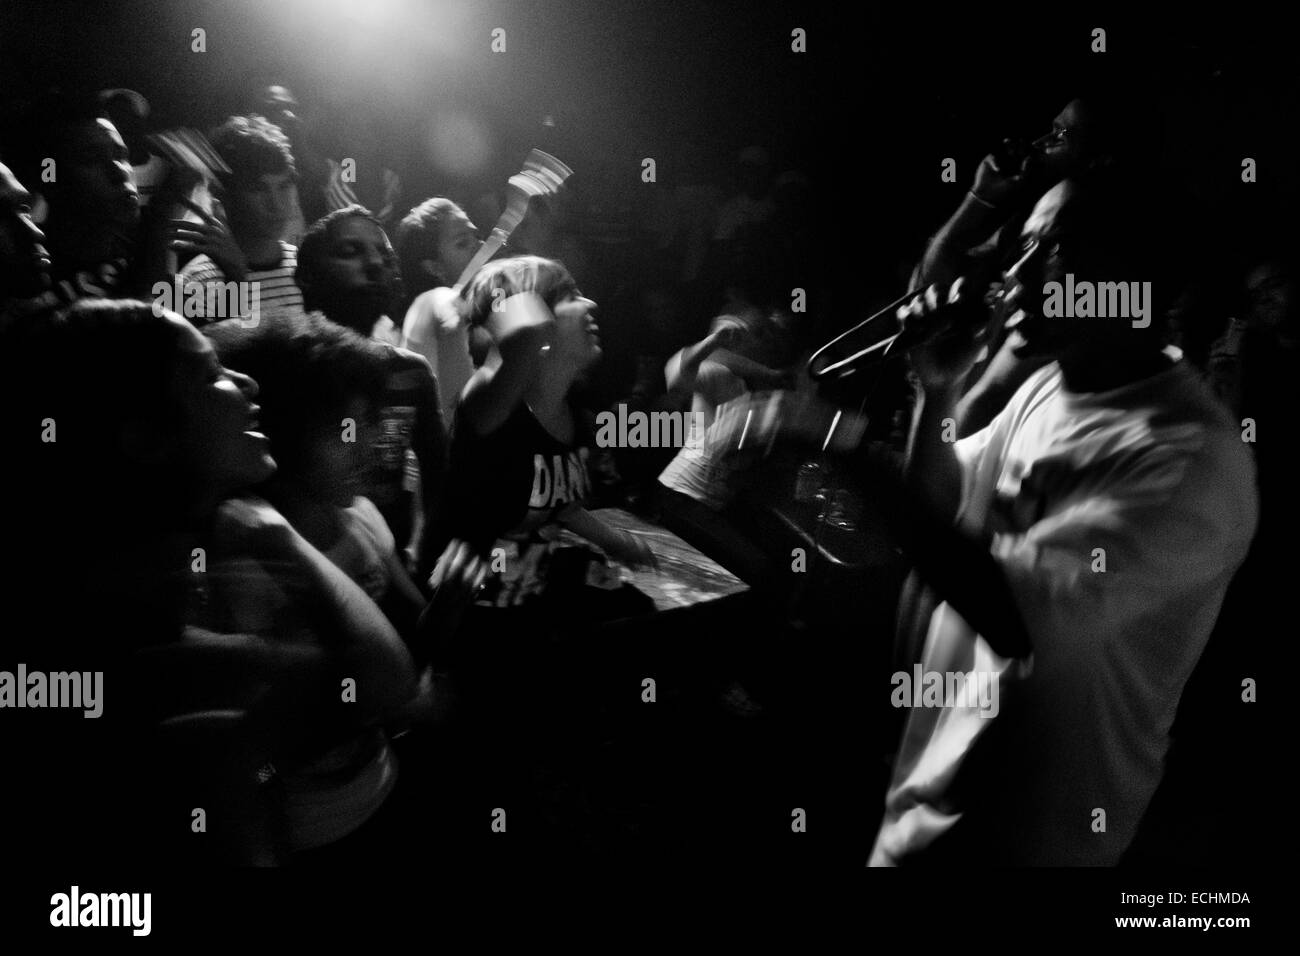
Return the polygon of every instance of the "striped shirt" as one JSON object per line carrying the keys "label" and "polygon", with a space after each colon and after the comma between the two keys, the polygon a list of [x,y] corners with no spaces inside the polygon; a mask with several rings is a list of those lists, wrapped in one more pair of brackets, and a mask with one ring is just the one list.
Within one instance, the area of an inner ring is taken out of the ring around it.
{"label": "striped shirt", "polygon": [[[278,265],[268,269],[250,269],[246,276],[247,282],[257,282],[260,316],[270,318],[304,313],[302,295],[294,279],[297,262],[297,248],[289,243],[281,242],[282,256]],[[210,283],[223,283],[227,281],[223,272],[205,253],[192,259],[179,273],[188,282],[195,282],[206,285]],[[206,303],[200,306],[196,303],[198,314],[192,318],[187,310],[186,315],[197,326],[232,316],[206,314]]]}

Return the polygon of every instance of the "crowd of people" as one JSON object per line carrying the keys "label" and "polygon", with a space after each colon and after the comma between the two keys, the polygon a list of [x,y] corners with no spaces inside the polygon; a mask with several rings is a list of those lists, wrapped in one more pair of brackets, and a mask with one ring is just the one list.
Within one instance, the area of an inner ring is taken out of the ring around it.
{"label": "crowd of people", "polygon": [[[1129,851],[1160,783],[1180,698],[1216,628],[1229,633],[1260,600],[1268,522],[1288,509],[1278,437],[1242,440],[1247,421],[1279,436],[1295,374],[1295,265],[1284,248],[1269,250],[1243,274],[1243,309],[1197,340],[1176,201],[1158,195],[1123,105],[1093,98],[1070,102],[1039,141],[986,158],[963,202],[923,251],[900,322],[915,338],[900,376],[906,401],[879,425],[820,399],[804,367],[826,324],[809,318],[790,296],[808,254],[807,181],[752,147],[739,156],[739,193],[663,240],[658,278],[643,289],[648,339],[666,345],[615,398],[639,408],[698,413],[707,430],[691,447],[636,455],[594,447],[590,381],[602,355],[598,305],[582,293],[584,259],[544,240],[549,208],[531,209],[524,241],[460,285],[485,225],[444,195],[409,204],[372,136],[359,181],[302,135],[288,88],[258,90],[255,112],[229,118],[207,137],[221,168],[137,162],[110,115],[124,91],[43,99],[0,145],[0,352],[8,500],[17,505],[4,574],[8,604],[33,610],[11,629],[5,656],[42,670],[104,671],[114,717],[101,731],[63,725],[59,744],[34,731],[18,745],[43,798],[33,836],[85,853],[154,852],[254,864],[381,859],[420,839],[443,840],[437,817],[451,805],[487,826],[487,802],[529,772],[592,774],[589,755],[617,709],[573,676],[615,642],[644,648],[654,605],[617,568],[657,568],[654,545],[593,514],[600,502],[634,507],[676,529],[755,587],[735,629],[781,628],[789,554],[772,556],[732,509],[740,474],[761,467],[751,450],[800,444],[838,460],[915,570],[898,601],[897,668],[993,675],[1004,697],[996,720],[960,706],[917,708],[905,715],[875,843],[860,850],[881,866],[976,858],[1023,864],[1118,864]],[[1068,275],[1076,282],[1151,282],[1154,321],[1063,318],[1043,306],[1043,287]],[[161,288],[255,288],[253,297],[187,296],[160,308]],[[717,620],[697,619],[662,644],[705,656],[686,639],[716,637]],[[447,772],[457,747],[466,766],[492,766],[481,780]],[[761,706],[724,678],[729,706],[742,713]],[[217,840],[193,842],[195,807]],[[683,302],[699,313],[683,324],[670,315]]]}

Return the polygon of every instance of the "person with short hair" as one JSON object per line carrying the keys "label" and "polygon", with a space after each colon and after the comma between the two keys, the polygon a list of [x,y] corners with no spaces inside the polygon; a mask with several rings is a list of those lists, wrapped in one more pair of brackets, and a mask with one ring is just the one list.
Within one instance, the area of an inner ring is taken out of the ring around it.
{"label": "person with short hair", "polygon": [[[487,357],[465,388],[453,431],[451,478],[451,518],[455,532],[485,554],[495,545],[517,553],[480,601],[507,607],[561,600],[562,591],[548,592],[556,580],[547,575],[548,563],[558,549],[552,543],[559,526],[567,528],[619,560],[638,565],[654,565],[653,552],[637,538],[606,526],[582,507],[592,488],[587,466],[589,435],[572,403],[571,390],[601,356],[593,302],[582,296],[569,272],[558,262],[524,255],[487,264],[467,289],[468,319],[472,327],[486,327],[492,341]],[[581,607],[549,604],[555,613],[581,613]]]}
{"label": "person with short hair", "polygon": [[[387,522],[418,581],[425,579],[448,541],[443,500],[447,444],[436,380],[428,362],[416,353],[386,343],[388,377],[378,433],[372,446],[374,457],[367,493]],[[324,216],[309,228],[300,246],[296,280],[302,290],[305,308],[371,339],[400,302],[401,283],[394,251],[381,224],[362,206],[349,206]],[[417,525],[414,510],[418,507],[421,522]]]}
{"label": "person with short hair", "polygon": [[0,318],[11,309],[40,296],[50,288],[50,256],[44,245],[45,235],[32,219],[32,196],[4,164],[0,162]]}
{"label": "person with short hair", "polygon": [[[1092,90],[1068,102],[1053,120],[1051,129],[1021,150],[1009,141],[981,161],[972,184],[957,210],[931,238],[913,274],[912,285],[949,285],[962,274],[977,281],[986,276],[994,277],[1018,257],[1016,246],[1025,219],[1042,193],[1064,178],[1097,182],[1140,179],[1140,166],[1148,162],[1155,118],[1143,114],[1144,104],[1135,91],[1127,100],[1104,90]],[[1047,357],[1027,349],[1018,332],[1010,328],[1002,338],[990,341],[988,354],[968,380],[967,391],[955,410],[959,437],[966,437],[987,425],[1014,392],[1029,376],[1049,362]]]}
{"label": "person with short hair", "polygon": [[[297,263],[297,249],[282,239],[297,209],[295,165],[287,137],[274,125],[259,115],[231,117],[211,134],[212,145],[231,170],[221,183],[226,218],[191,206],[199,221],[181,219],[172,221],[173,248],[181,253],[199,253],[181,269],[180,276],[188,283],[210,284],[231,282],[256,284],[259,313],[252,320],[303,313],[302,294],[294,279]],[[188,316],[199,326],[230,315],[207,315],[207,296]]]}
{"label": "person with short hair", "polygon": [[141,201],[127,147],[98,95],[90,91],[51,92],[38,98],[9,150],[14,172],[37,197],[32,207],[45,210],[41,224],[52,256],[53,293],[65,304],[83,297],[118,297],[144,293],[148,288],[140,246],[142,235]]}
{"label": "person with short hair", "polygon": [[[1178,290],[1178,264],[1160,260],[1150,246],[1162,220],[1145,192],[1065,180],[1043,195],[1024,224],[1021,258],[1005,272],[1006,308],[1025,345],[1055,358],[1025,381],[987,427],[955,443],[944,441],[944,423],[990,327],[957,320],[983,304],[963,301],[960,282],[945,293],[934,288],[902,311],[904,321],[938,333],[910,353],[918,382],[918,405],[904,481],[911,491],[907,547],[929,592],[912,592],[899,617],[924,672],[967,674],[997,682],[1000,704],[994,715],[960,703],[910,709],[871,861],[883,865],[978,857],[989,862],[1041,865],[1114,865],[1127,849],[1159,783],[1180,694],[1211,633],[1229,584],[1245,556],[1258,518],[1253,467],[1235,426],[1180,353],[1164,348],[1163,313]],[[1068,273],[1074,283],[1149,282],[1144,314],[1075,317],[1047,307],[1047,298]],[[1106,827],[1095,827],[1098,807],[1106,812]]]}
{"label": "person with short hair", "polygon": [[[44,851],[89,862],[129,853],[149,860],[206,856],[262,865],[281,860],[276,819],[281,808],[261,773],[317,741],[324,728],[364,725],[402,707],[416,688],[409,653],[380,611],[359,588],[266,502],[248,494],[277,468],[258,423],[255,381],[223,367],[203,335],[180,316],[135,300],[82,300],[61,313],[0,329],[0,388],[5,406],[3,437],[16,456],[0,478],[21,548],[10,549],[0,580],[7,606],[28,602],[42,615],[40,632],[7,634],[6,651],[35,669],[101,671],[108,701],[92,735],[15,732],[15,757],[33,773],[26,827]],[[235,553],[297,577],[316,640],[281,631],[267,637],[211,626],[219,615],[207,570]],[[175,826],[177,808],[198,800],[207,811],[210,841],[194,842],[187,822]],[[340,680],[355,680],[357,704],[339,706]],[[86,821],[86,829],[66,830],[70,813]],[[54,441],[30,441],[44,423]]]}
{"label": "person with short hair", "polygon": [[[1024,346],[1052,357],[1024,382],[985,428],[954,442],[952,427],[963,381],[1004,316],[959,280],[944,290],[934,285],[899,311],[918,394],[906,462],[863,441],[864,426],[850,413],[780,398],[729,406],[723,415],[753,420],[743,445],[762,449],[785,429],[845,457],[865,482],[916,570],[899,604],[898,659],[890,702],[908,711],[869,864],[945,867],[978,859],[985,865],[1116,865],[1128,851],[1161,780],[1179,700],[1214,626],[1230,583],[1247,553],[1259,517],[1254,467],[1237,425],[1179,351],[1166,347],[1162,317],[1179,290],[1179,261],[1165,258],[1169,223],[1142,182],[1129,190],[1066,179],[1046,192],[1025,220],[1021,257],[1004,272],[1006,324],[1018,330]],[[1142,303],[1096,313],[1102,283],[1138,283]],[[1094,310],[1057,307],[1068,286],[1080,300],[1091,287]]]}
{"label": "person with short hair", "polygon": [[401,345],[424,356],[428,360],[438,381],[441,407],[451,414],[475,367],[471,359],[468,326],[463,314],[465,303],[452,287],[482,244],[475,227],[463,210],[449,199],[435,196],[411,210],[397,227],[396,244],[408,300],[401,331]]}
{"label": "person with short hair", "polygon": [[[220,322],[205,329],[226,366],[258,377],[261,422],[279,466],[260,490],[306,540],[358,584],[387,617],[407,644],[428,707],[433,706],[432,675],[426,671],[435,637],[456,626],[472,590],[486,572],[464,545],[450,544],[433,602],[427,602],[402,565],[393,536],[376,507],[364,496],[372,442],[387,381],[387,349],[315,314],[246,329],[237,322]],[[396,784],[400,769],[383,726],[343,727],[281,771],[292,850],[315,849],[341,840],[362,826],[386,801]],[[229,617],[224,629],[268,636],[310,628],[301,582],[294,570],[261,563],[250,555],[240,555],[209,570]]]}
{"label": "person with short hair", "polygon": [[278,81],[257,85],[249,99],[249,112],[264,116],[289,138],[298,176],[297,205],[286,229],[285,240],[295,245],[300,242],[308,224],[328,212],[322,187],[328,171],[326,163],[317,150],[307,128],[310,109],[304,107],[290,88]]}

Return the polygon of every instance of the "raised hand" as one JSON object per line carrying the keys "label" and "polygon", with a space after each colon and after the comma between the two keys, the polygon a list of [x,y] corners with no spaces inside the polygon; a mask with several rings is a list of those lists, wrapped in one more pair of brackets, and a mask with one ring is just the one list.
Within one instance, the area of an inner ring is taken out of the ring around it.
{"label": "raised hand", "polygon": [[486,324],[487,330],[499,348],[514,338],[534,340],[545,343],[554,334],[555,317],[542,298],[534,292],[520,293],[506,297],[503,290],[498,290],[501,294],[499,300],[493,303]]}
{"label": "raised hand", "polygon": [[740,320],[729,316],[723,316],[719,326],[708,338],[712,349],[734,349],[742,342],[747,332],[746,328]]}
{"label": "raised hand", "polygon": [[200,223],[184,219],[172,219],[169,226],[170,248],[178,252],[190,252],[206,254],[218,266],[229,281],[242,281],[248,273],[248,262],[226,222],[188,199],[181,199],[182,204],[201,217]]}
{"label": "raised hand", "polygon": [[975,197],[991,206],[1002,207],[1019,199],[1031,185],[1033,169],[1029,156],[1016,156],[1011,140],[1004,140],[1002,149],[985,157],[977,169],[971,190]]}

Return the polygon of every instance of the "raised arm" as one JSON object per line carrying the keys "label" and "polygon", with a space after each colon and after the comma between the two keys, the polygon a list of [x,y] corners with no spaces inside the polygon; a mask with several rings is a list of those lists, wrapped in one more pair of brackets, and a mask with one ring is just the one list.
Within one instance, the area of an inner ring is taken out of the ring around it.
{"label": "raised arm", "polygon": [[956,211],[940,228],[928,244],[914,279],[914,286],[936,284],[945,289],[968,268],[968,257],[971,251],[989,240],[1008,219],[1012,210],[1034,187],[1023,166],[1018,171],[1004,170],[995,156],[989,155],[984,158],[977,169],[974,182]]}
{"label": "raised arm", "polygon": [[338,672],[357,681],[355,718],[362,721],[381,717],[404,704],[415,693],[415,675],[411,655],[381,610],[357,584],[305,539],[271,505],[259,499],[233,499],[222,504],[218,515],[217,536],[226,549],[244,552],[259,560],[285,565],[302,585],[301,609],[322,644],[338,660]]}
{"label": "raised arm", "polygon": [[609,526],[579,504],[575,503],[566,507],[557,515],[557,519],[564,527],[600,548],[612,558],[634,568],[658,568],[658,561],[653,552],[643,540],[626,531]]}
{"label": "raised arm", "polygon": [[526,292],[503,299],[498,309],[495,305],[486,325],[494,345],[494,352],[470,380],[462,397],[461,405],[463,417],[479,435],[489,434],[501,426],[519,405],[542,362],[541,348],[550,344],[554,337],[555,319],[551,311],[536,293]]}
{"label": "raised arm", "polygon": [[670,358],[665,367],[665,377],[668,391],[684,395],[687,400],[695,387],[695,382],[702,363],[713,353],[734,343],[740,333],[739,327],[729,322],[716,329],[703,339],[680,350]]}

